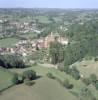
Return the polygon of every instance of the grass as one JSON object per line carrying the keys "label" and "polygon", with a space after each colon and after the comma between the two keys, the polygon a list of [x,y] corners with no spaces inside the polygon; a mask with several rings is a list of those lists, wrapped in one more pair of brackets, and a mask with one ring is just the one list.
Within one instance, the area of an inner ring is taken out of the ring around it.
{"label": "grass", "polygon": [[0,47],[11,47],[15,46],[15,44],[20,40],[18,39],[17,39],[13,37],[11,38],[0,39]]}
{"label": "grass", "polygon": [[24,84],[16,86],[13,87],[4,92],[0,97],[1,100],[32,100],[30,99],[35,100],[79,100],[64,88],[57,82],[54,80],[50,79],[46,77],[44,77],[39,79],[37,81],[36,79],[36,84],[31,87],[27,86]]}
{"label": "grass", "polygon": [[92,74],[93,73],[97,75],[98,77],[98,61],[95,62],[94,60],[84,60],[81,62],[77,62],[74,64],[73,65],[77,67],[81,74],[83,74],[84,77],[89,77],[91,73]]}
{"label": "grass", "polygon": [[56,17],[52,18],[56,21],[54,22],[61,22],[62,21],[62,17],[60,15],[59,17]]}
{"label": "grass", "polygon": [[[9,69],[9,71],[14,72],[18,72],[16,73],[22,74],[24,71],[29,70],[33,70],[37,72],[37,75],[42,76],[42,77],[36,80],[36,84],[35,85],[30,87],[26,86],[23,84],[16,86],[13,87],[9,89],[4,92],[4,95],[1,96],[1,99],[4,100],[10,100],[14,98],[21,99],[27,100],[28,97],[28,100],[34,99],[39,100],[66,100],[64,99],[69,100],[76,100],[80,99],[78,97],[80,90],[84,87],[86,87],[84,83],[80,80],[76,80],[69,75],[68,75],[64,72],[62,72],[52,67],[47,67],[47,65],[43,66],[42,64],[38,64],[36,65],[31,65],[33,66],[28,68],[22,69]],[[84,74],[86,76],[90,75],[92,72],[90,71],[94,70],[92,71],[96,73],[97,73],[97,68],[98,62],[90,61],[81,61],[83,62],[78,62],[74,64],[78,68],[80,72]],[[74,85],[73,89],[69,90],[68,90],[61,85],[60,83],[55,80],[50,79],[45,75],[49,72],[53,74],[53,76],[54,76],[62,81],[66,80],[64,79],[69,79],[70,83],[72,83]],[[95,86],[90,85],[88,86],[87,86],[92,92],[96,97],[98,100],[98,95],[97,97],[98,91],[93,87]],[[93,68],[95,65],[96,69],[94,69]],[[13,99],[15,100],[17,99]],[[12,92],[13,91],[15,92]]]}
{"label": "grass", "polygon": [[37,37],[37,33],[31,32],[30,33],[26,33],[21,35],[19,35],[19,37],[28,38],[32,38]]}
{"label": "grass", "polygon": [[22,69],[24,70],[18,69],[11,69],[10,71],[19,73],[19,74],[23,73],[23,71],[30,69],[36,71],[37,73],[37,75],[41,76],[46,77],[46,74],[49,72],[53,74],[53,76],[54,76],[62,81],[66,80],[64,79],[69,79],[70,83],[71,83],[75,86],[74,87],[72,90],[73,92],[78,93],[79,92],[81,88],[85,87],[85,86],[81,81],[80,79],[77,83],[77,80],[73,79],[72,77],[68,75],[64,72],[60,72],[60,71],[54,68],[48,68],[44,66],[44,67],[40,65],[36,65],[38,66],[33,66],[30,68]]}
{"label": "grass", "polygon": [[7,88],[13,84],[11,81],[11,80],[13,76],[12,74],[7,71],[3,69],[0,69],[0,91]]}
{"label": "grass", "polygon": [[[74,63],[73,66],[76,66],[80,72],[83,76],[84,77],[88,77],[92,74],[96,74],[98,78],[98,61],[90,60],[82,60],[84,61]],[[98,89],[97,91],[93,85],[89,85],[88,87],[92,92],[94,96],[95,94],[95,96],[98,100]]]}
{"label": "grass", "polygon": [[48,24],[51,23],[51,22],[47,16],[38,16],[34,19],[38,19],[39,22],[42,23]]}

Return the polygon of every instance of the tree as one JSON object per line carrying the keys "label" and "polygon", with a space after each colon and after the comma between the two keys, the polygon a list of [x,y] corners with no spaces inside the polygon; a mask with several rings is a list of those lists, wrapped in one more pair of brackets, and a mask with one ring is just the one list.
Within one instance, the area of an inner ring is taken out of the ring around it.
{"label": "tree", "polygon": [[23,74],[24,79],[32,80],[36,79],[36,72],[32,70],[26,70],[28,71],[24,71]]}
{"label": "tree", "polygon": [[26,67],[25,63],[23,61],[22,57],[20,55],[12,54],[7,54],[3,55],[0,55],[0,66],[4,67],[5,68],[22,68]]}
{"label": "tree", "polygon": [[51,63],[56,64],[62,62],[64,59],[64,50],[62,44],[57,41],[53,42],[50,43],[49,51],[49,55],[51,59]]}
{"label": "tree", "polygon": [[65,48],[64,53],[64,65],[67,66],[68,66],[76,62],[77,61],[81,60],[83,58],[86,53],[85,46],[84,48],[84,43],[83,42],[80,42],[76,43],[70,44]]}
{"label": "tree", "polygon": [[73,87],[73,85],[69,83],[69,80],[67,78],[66,81],[65,79],[63,83],[64,87],[66,87],[68,89],[72,89]]}

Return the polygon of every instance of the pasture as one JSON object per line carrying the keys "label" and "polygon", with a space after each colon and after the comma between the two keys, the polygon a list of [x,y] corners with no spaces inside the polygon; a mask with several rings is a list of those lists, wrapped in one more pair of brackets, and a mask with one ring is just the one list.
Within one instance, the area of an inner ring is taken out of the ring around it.
{"label": "pasture", "polygon": [[19,73],[20,74],[24,72],[22,71],[29,70],[33,70],[37,72],[37,75],[44,77],[46,77],[46,74],[49,72],[53,74],[53,76],[54,76],[58,79],[62,81],[66,80],[64,79],[69,79],[70,83],[71,83],[75,86],[74,87],[71,91],[75,92],[77,95],[78,93],[79,92],[81,88],[85,87],[85,86],[81,81],[80,79],[77,83],[77,80],[73,79],[74,78],[64,72],[62,72],[54,68],[50,68],[46,66],[46,67],[39,64],[40,65],[29,67],[31,68],[26,68],[22,70],[20,69],[13,69],[9,70],[12,72]]}
{"label": "pasture", "polygon": [[32,38],[37,37],[37,33],[31,32],[29,33],[27,33],[19,35],[20,38]]}
{"label": "pasture", "polygon": [[16,43],[19,42],[19,39],[15,38],[16,37],[12,37],[10,38],[0,39],[0,47],[11,47],[15,46]]}
{"label": "pasture", "polygon": [[72,65],[75,66],[79,69],[80,73],[84,75],[85,77],[89,77],[89,75],[94,73],[95,74],[98,76],[98,61],[95,62],[94,60],[84,60],[81,62],[77,62],[74,64]]}
{"label": "pasture", "polygon": [[12,82],[11,80],[13,76],[13,75],[6,70],[5,70],[1,68],[0,69],[0,91],[9,87],[14,84]]}
{"label": "pasture", "polygon": [[44,77],[42,78],[41,78],[37,80],[36,79],[36,83],[35,85],[31,87],[27,86],[24,84],[16,86],[13,87],[4,92],[3,93],[0,97],[1,100],[32,100],[30,99],[35,100],[66,100],[64,99],[69,100],[78,100],[77,98],[70,93],[65,89],[57,82],[55,80],[49,79],[45,77]]}
{"label": "pasture", "polygon": [[40,23],[44,23],[47,24],[51,23],[51,22],[47,16],[38,16],[34,19],[37,19]]}
{"label": "pasture", "polygon": [[[26,99],[31,100],[31,98],[35,100],[66,100],[64,99],[69,100],[78,100],[78,97],[81,89],[87,86],[80,80],[76,80],[71,76],[54,68],[48,65],[48,68],[46,64],[45,65],[39,64],[35,65],[32,65],[32,67],[30,67],[22,69],[9,69],[10,72],[21,74],[25,71],[28,70],[32,70],[36,71],[38,76],[42,76],[36,80],[35,79],[35,83],[34,85],[30,87],[25,85],[25,84],[18,85],[10,88],[3,92],[1,96],[0,97],[3,100],[17,100],[17,99],[21,100],[19,99],[28,100]],[[72,88],[74,89],[68,90],[61,85],[57,80],[50,79],[45,75],[49,72],[53,74],[53,76],[54,76],[58,79],[62,81],[66,80],[64,79],[69,79],[70,83],[72,83],[74,87]],[[80,71],[80,72],[85,74],[86,71],[88,73],[85,75],[89,75],[90,74],[89,71],[91,67],[87,69],[83,69],[85,68],[84,65],[87,64],[86,66],[89,65],[87,66],[94,64],[97,66],[98,62],[96,62],[96,64],[92,61],[91,63],[91,61],[87,63],[85,60],[85,64],[83,60],[83,62],[78,62],[73,65],[77,65],[77,66]],[[95,86],[90,85],[86,87],[88,87],[91,90],[93,90],[93,96],[94,94],[97,98],[98,100],[98,95],[97,97],[98,91],[93,87]],[[2,84],[0,85],[1,87],[2,85]],[[78,67],[79,66],[81,67]]]}

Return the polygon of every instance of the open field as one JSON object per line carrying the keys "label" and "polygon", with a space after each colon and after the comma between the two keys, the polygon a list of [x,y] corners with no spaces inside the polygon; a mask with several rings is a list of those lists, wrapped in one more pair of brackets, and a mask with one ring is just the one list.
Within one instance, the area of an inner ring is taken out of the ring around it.
{"label": "open field", "polygon": [[81,73],[82,74],[86,77],[89,77],[89,75],[94,73],[95,74],[98,76],[98,61],[95,62],[94,60],[85,60],[81,62],[77,62],[74,64],[73,65],[77,67]]}
{"label": "open field", "polygon": [[[26,100],[28,100],[26,99],[31,100],[32,97],[35,100],[65,100],[66,97],[66,100],[78,100],[78,96],[80,91],[83,87],[86,87],[82,82],[83,81],[79,80],[78,81],[74,79],[69,75],[68,75],[64,72],[60,72],[60,71],[52,67],[49,68],[49,64],[47,68],[46,64],[47,65],[46,63],[44,66],[42,64],[38,64],[35,66],[32,65],[32,67],[21,69],[9,69],[9,71],[14,72],[18,72],[16,73],[22,74],[24,71],[29,70],[35,70],[37,73],[37,75],[42,76],[38,79],[34,81],[37,83],[33,85],[35,86],[29,87],[24,84],[19,85],[12,87],[5,91],[4,91],[0,97],[3,100],[15,100],[19,99],[19,100],[21,99]],[[54,76],[62,81],[66,80],[64,79],[69,79],[70,83],[72,83],[74,86],[74,88],[70,90],[68,90],[61,85],[60,84],[60,83],[55,80],[50,79],[46,77],[46,74],[49,72],[51,72]],[[88,60],[88,63],[83,61],[83,62],[74,63],[76,64],[74,65],[80,66],[79,69],[82,74],[83,71],[83,73],[87,72],[87,75],[91,74],[87,71],[89,69],[90,70],[89,68],[87,69],[83,69],[85,64],[89,65],[87,66],[91,65],[91,66],[95,64],[97,68],[97,66],[98,62],[95,63],[94,61],[90,62]],[[87,87],[90,88],[88,89],[93,90],[93,93],[97,98],[98,100],[98,95],[97,97],[98,92],[94,87],[94,86],[91,85]],[[84,72],[83,70],[87,70]],[[52,64],[51,66],[53,66]]]}
{"label": "open field", "polygon": [[13,37],[11,38],[0,39],[0,47],[10,47],[15,46],[15,44],[20,40],[18,39]]}
{"label": "open field", "polygon": [[19,37],[26,38],[33,38],[37,36],[37,33],[31,32],[30,33],[26,33],[21,35],[19,35]]}
{"label": "open field", "polygon": [[13,75],[7,71],[0,68],[0,90],[4,89],[12,85],[11,78],[12,80]]}
{"label": "open field", "polygon": [[47,73],[49,72],[53,74],[54,76],[62,81],[66,80],[64,79],[69,79],[69,80],[74,86],[75,87],[71,90],[74,92],[78,94],[78,93],[82,87],[83,88],[85,86],[79,79],[78,83],[77,80],[73,79],[70,75],[68,75],[64,72],[60,72],[60,71],[54,68],[50,68],[46,66],[46,68],[44,65],[44,67],[41,65],[36,65],[38,66],[33,66],[29,68],[26,68],[22,70],[20,69],[11,69],[10,71],[19,73],[19,74],[23,73],[23,71],[31,69],[32,70],[34,70],[38,73],[36,74],[43,77],[46,76]]}
{"label": "open field", "polygon": [[30,87],[27,86],[23,84],[21,85],[15,86],[11,88],[4,92],[3,93],[0,97],[1,100],[32,100],[30,99],[35,100],[66,100],[64,99],[69,100],[78,100],[77,98],[70,93],[57,82],[54,80],[43,77],[44,78],[41,78],[37,80],[36,79],[36,84],[34,86]]}
{"label": "open field", "polygon": [[[75,65],[83,76],[84,77],[88,77],[92,74],[96,74],[98,78],[98,61],[95,62],[94,60],[84,60],[81,62],[77,62],[73,64],[74,67]],[[93,91],[93,93],[97,98],[98,100],[98,90],[96,90],[94,86],[91,85],[87,87],[92,91]]]}
{"label": "open field", "polygon": [[39,19],[37,20],[41,23],[47,23],[45,24],[51,23],[51,22],[47,16],[38,16],[34,19]]}

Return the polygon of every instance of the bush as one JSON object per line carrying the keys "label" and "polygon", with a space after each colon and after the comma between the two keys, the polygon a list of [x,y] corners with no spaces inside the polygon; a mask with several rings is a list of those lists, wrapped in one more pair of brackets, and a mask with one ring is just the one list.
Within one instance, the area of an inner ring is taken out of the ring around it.
{"label": "bush", "polygon": [[63,82],[63,86],[67,88],[68,89],[72,89],[73,87],[73,85],[69,83],[69,80],[67,79]]}
{"label": "bush", "polygon": [[56,79],[55,78],[52,73],[47,73],[47,76],[52,79]]}
{"label": "bush", "polygon": [[79,73],[75,72],[73,73],[72,74],[73,78],[77,80],[81,79],[80,78],[80,77]]}
{"label": "bush", "polygon": [[59,63],[57,67],[59,69],[57,70],[64,71],[64,64],[63,63]]}
{"label": "bush", "polygon": [[95,74],[91,74],[90,77],[91,82],[94,83],[97,81],[97,76]]}
{"label": "bush", "polygon": [[18,74],[14,74],[13,78],[12,79],[13,84],[18,84],[19,82],[18,78]]}
{"label": "bush", "polygon": [[23,74],[23,78],[25,79],[32,80],[36,79],[36,72],[32,70],[26,70],[28,71],[24,71]]}
{"label": "bush", "polygon": [[90,85],[91,83],[90,79],[88,78],[82,78],[82,82],[86,85]]}
{"label": "bush", "polygon": [[24,81],[24,79],[22,75],[20,76],[19,74],[18,78],[19,84],[23,83]]}
{"label": "bush", "polygon": [[95,87],[97,91],[98,89],[98,80],[95,84]]}
{"label": "bush", "polygon": [[96,100],[96,99],[92,93],[88,88],[85,87],[81,89],[80,94],[79,96],[80,100]]}
{"label": "bush", "polygon": [[64,69],[64,71],[68,74],[72,73],[71,72],[71,70],[69,66],[65,66]]}
{"label": "bush", "polygon": [[94,61],[98,61],[98,57],[97,56],[94,60]]}
{"label": "bush", "polygon": [[73,67],[69,70],[71,70],[70,73],[73,77],[74,78],[77,80],[81,79],[80,78],[80,74],[78,70],[77,71],[76,67]]}

